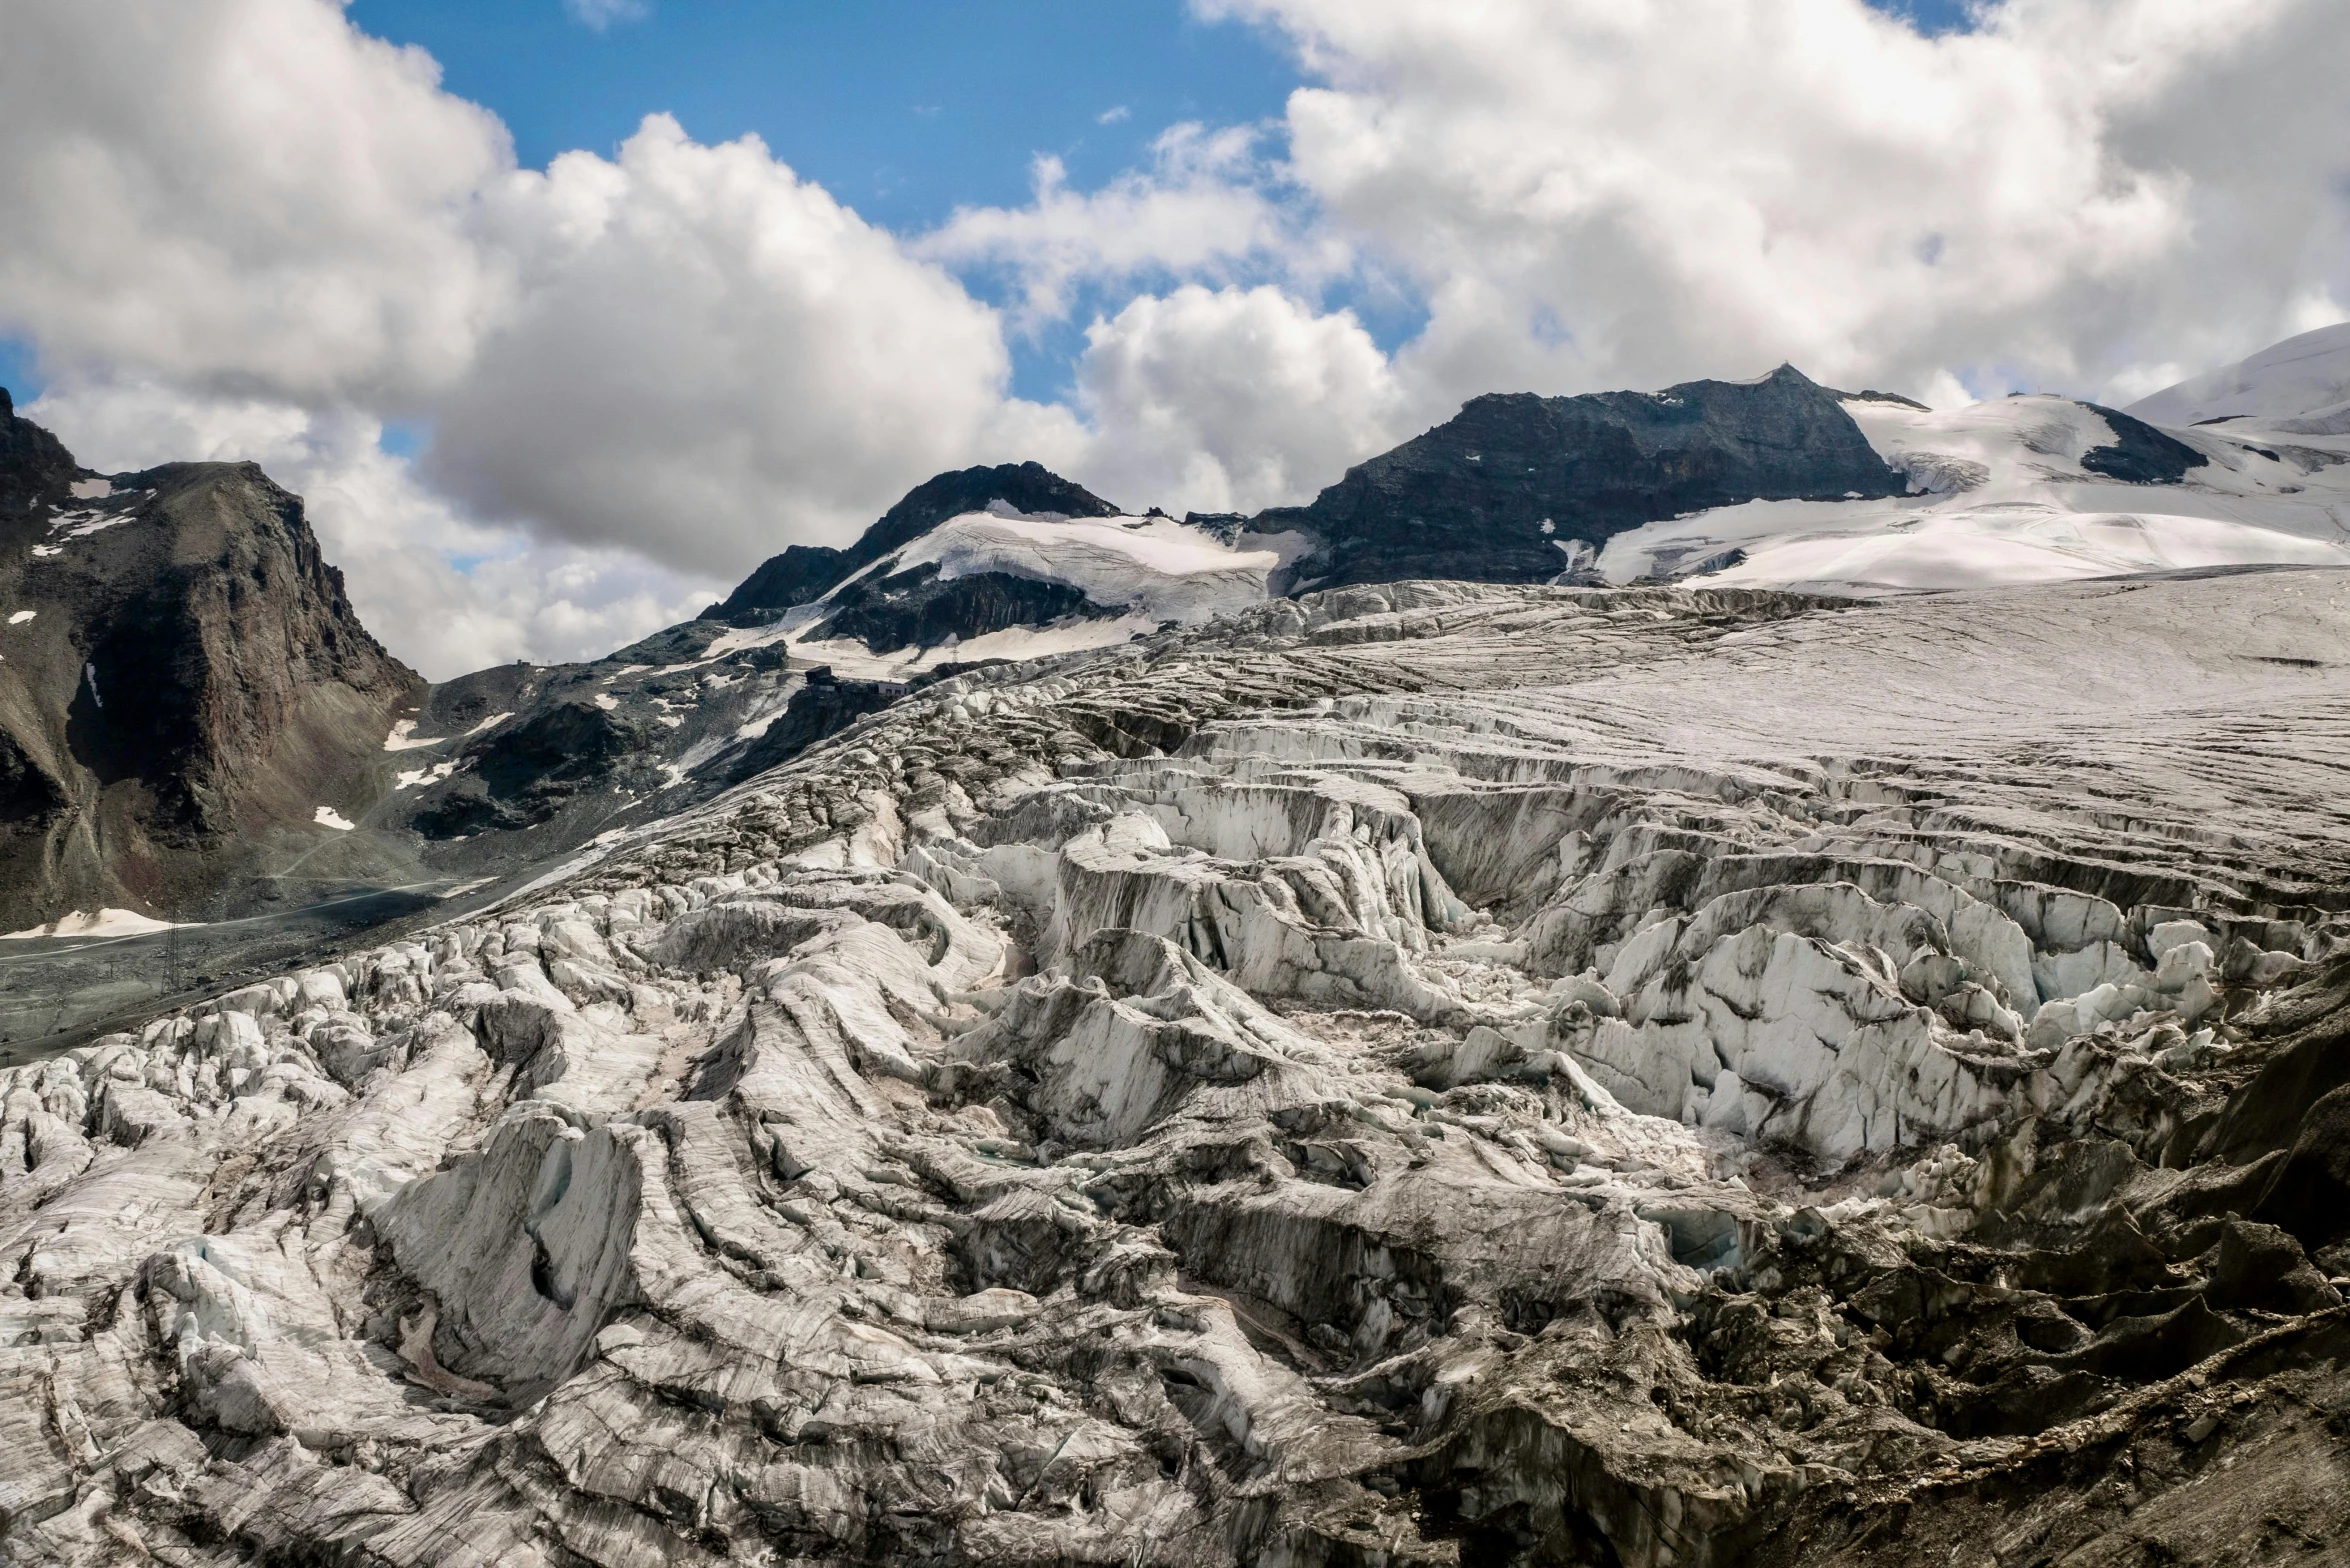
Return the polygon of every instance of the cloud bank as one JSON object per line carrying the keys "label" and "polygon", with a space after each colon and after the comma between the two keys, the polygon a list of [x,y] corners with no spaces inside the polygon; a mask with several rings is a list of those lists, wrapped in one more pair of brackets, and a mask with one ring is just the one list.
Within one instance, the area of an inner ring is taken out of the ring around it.
{"label": "cloud bank", "polygon": [[[963,210],[933,234],[901,236],[868,223],[753,139],[705,146],[657,115],[609,157],[578,151],[524,170],[495,116],[444,91],[430,57],[368,37],[330,0],[0,0],[0,81],[13,126],[0,151],[0,331],[33,343],[51,390],[33,410],[101,467],[201,456],[254,457],[303,492],[370,625],[435,676],[505,658],[590,656],[679,615],[788,542],[840,542],[912,484],[945,466],[1036,456],[1131,506],[1238,510],[1306,498],[1346,467],[1487,390],[1579,391],[1799,365],[1822,379],[1946,398],[2041,386],[2122,400],[2350,311],[2350,37],[2333,0],[2004,0],[1973,31],[1933,38],[1856,0],[1197,0],[1203,14],[1271,29],[1295,51],[1303,83],[1273,125],[1169,127],[1145,165],[1088,191],[1043,157],[1027,205]],[[1081,339],[1057,403],[1013,396],[1011,345],[1060,322]],[[385,428],[430,432],[417,458],[386,451]],[[638,8],[605,2],[573,11],[606,26]]]}

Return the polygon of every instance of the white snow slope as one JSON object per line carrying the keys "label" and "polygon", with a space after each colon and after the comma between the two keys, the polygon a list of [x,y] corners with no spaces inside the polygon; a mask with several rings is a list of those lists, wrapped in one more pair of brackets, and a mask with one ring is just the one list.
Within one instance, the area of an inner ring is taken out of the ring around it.
{"label": "white snow slope", "polygon": [[[2018,396],[1940,412],[1856,397],[1845,405],[1879,454],[1908,474],[1917,494],[1883,501],[1755,502],[1654,523],[1611,540],[1597,563],[1609,582],[1702,573],[1709,584],[1842,590],[1960,588],[2245,565],[2350,566],[2350,402],[2350,326],[2305,335],[2143,401],[2132,409],[2208,459],[2177,485],[2126,484],[2082,469],[2082,454],[2115,441],[2109,421],[2088,405],[2055,396]],[[1734,564],[1708,569],[1733,549],[1744,553]]]}
{"label": "white snow slope", "polygon": [[2157,425],[2180,426],[2237,421],[2278,434],[2350,435],[2350,323],[2342,323],[2287,339],[2243,360],[2156,392],[2125,411]]}

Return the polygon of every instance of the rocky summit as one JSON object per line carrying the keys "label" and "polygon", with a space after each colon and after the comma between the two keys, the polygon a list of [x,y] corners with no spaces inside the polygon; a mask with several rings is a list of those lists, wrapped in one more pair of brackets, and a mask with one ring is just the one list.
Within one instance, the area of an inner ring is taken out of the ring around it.
{"label": "rocky summit", "polygon": [[1835,500],[1900,495],[1907,482],[1877,454],[1834,393],[1784,365],[1756,382],[1696,381],[1652,394],[1621,392],[1559,398],[1495,394],[1472,399],[1453,419],[1354,469],[1303,508],[1274,509],[1248,522],[1251,532],[1303,531],[1316,547],[1295,566],[1292,584],[1299,588],[1426,577],[1541,583],[1590,560],[1605,540],[1645,523],[1752,500]]}
{"label": "rocky summit", "polygon": [[1752,590],[1393,584],[1314,593],[1112,647],[951,675],[691,810],[609,837],[561,875],[407,938],[306,963],[0,1077],[0,1549],[20,1563],[1678,1565],[2324,1561],[2350,1533],[2343,1425],[2350,1416],[2350,840],[2340,825],[2350,613],[2338,573],[2306,571],[2099,582],[1863,603]]}
{"label": "rocky summit", "polygon": [[168,910],[186,919],[235,912],[283,894],[279,884],[296,862],[309,860],[294,882],[371,874],[364,854],[344,865],[317,826],[323,802],[349,806],[375,792],[369,766],[390,726],[421,697],[425,683],[380,646],[353,614],[340,572],[325,562],[299,502],[251,464],[173,464],[140,473],[100,476],[82,468],[48,432],[19,417],[0,392],[0,929],[15,931],[82,910]]}
{"label": "rocky summit", "polygon": [[1032,461],[946,472],[914,488],[846,549],[796,545],[760,565],[726,600],[708,607],[701,618],[735,624],[763,624],[779,613],[816,600],[862,570],[958,516],[1001,506],[1022,514],[1063,519],[1114,516],[1116,507]]}

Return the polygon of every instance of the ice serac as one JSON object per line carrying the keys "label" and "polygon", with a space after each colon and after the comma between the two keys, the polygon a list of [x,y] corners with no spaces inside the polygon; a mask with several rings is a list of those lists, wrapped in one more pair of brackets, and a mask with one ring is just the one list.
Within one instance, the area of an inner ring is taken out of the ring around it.
{"label": "ice serac", "polygon": [[2335,808],[2349,731],[2350,612],[2329,573],[2044,586],[1863,604],[1755,590],[1394,583],[1314,593],[1112,647],[938,678],[736,789],[611,839],[593,863],[412,937],[313,963],[0,1075],[0,1551],[23,1562],[681,1563],[1915,1565],[1992,1560],[2213,1562],[2262,1539],[2314,1561],[2350,1532],[2340,1411],[2350,1402],[2350,839]]}
{"label": "ice serac", "polygon": [[[84,471],[51,436],[0,402],[0,727],[0,929],[17,930],[81,911],[115,908],[173,915],[242,911],[280,860],[319,847],[318,807],[360,807],[380,790],[372,769],[386,731],[422,692],[423,682],[372,639],[352,611],[340,573],[324,561],[298,501],[249,464],[179,464],[109,478]],[[365,851],[328,848],[316,876]]]}
{"label": "ice serac", "polygon": [[1590,556],[1568,552],[1575,543],[1596,547],[1627,528],[1697,510],[1747,501],[1897,496],[1904,484],[1872,449],[1835,394],[1787,365],[1754,382],[1695,381],[1653,393],[1617,392],[1558,398],[1499,393],[1473,399],[1450,421],[1352,470],[1305,507],[1268,511],[1249,525],[1262,533],[1297,528],[1317,539],[1317,549],[1294,568],[1296,585],[1327,587],[1419,577],[1542,583]]}

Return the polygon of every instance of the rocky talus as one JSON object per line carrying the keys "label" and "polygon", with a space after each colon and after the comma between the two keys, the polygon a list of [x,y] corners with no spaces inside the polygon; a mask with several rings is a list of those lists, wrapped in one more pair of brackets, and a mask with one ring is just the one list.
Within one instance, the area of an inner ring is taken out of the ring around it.
{"label": "rocky talus", "polygon": [[2350,743],[2350,619],[2338,574],[2272,573],[1842,605],[1758,592],[1402,584],[1322,593],[1109,650],[946,679],[484,914],[290,973],[6,1074],[0,1103],[0,1554],[22,1563],[1574,1565],[2338,1562],[2349,1531],[2350,844],[2337,807]]}

